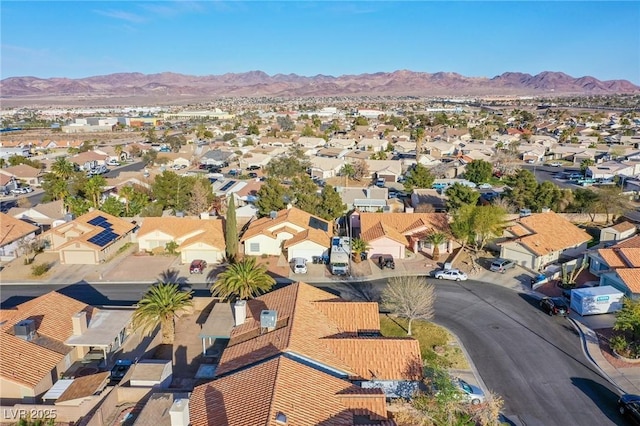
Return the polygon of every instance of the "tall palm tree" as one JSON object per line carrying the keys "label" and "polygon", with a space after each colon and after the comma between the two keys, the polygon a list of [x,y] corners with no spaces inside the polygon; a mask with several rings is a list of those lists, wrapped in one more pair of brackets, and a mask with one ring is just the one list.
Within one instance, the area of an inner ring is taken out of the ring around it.
{"label": "tall palm tree", "polygon": [[426,241],[430,243],[433,247],[432,254],[433,260],[438,261],[440,255],[440,251],[439,247],[446,241],[446,235],[440,232],[435,232],[426,237]]}
{"label": "tall palm tree", "polygon": [[61,179],[66,180],[70,178],[75,172],[75,165],[63,157],[58,157],[52,165],[51,168],[52,173]]}
{"label": "tall palm tree", "polygon": [[230,264],[224,272],[220,273],[211,288],[211,293],[215,296],[229,300],[244,299],[248,299],[269,291],[275,283],[275,280],[267,274],[267,268],[263,265],[256,265],[256,259],[252,257],[247,257],[236,263]]}
{"label": "tall palm tree", "polygon": [[99,201],[100,195],[103,191],[106,184],[106,179],[101,176],[92,176],[87,182],[84,189],[85,193],[90,196],[93,206],[96,210],[99,206]]}
{"label": "tall palm tree", "polygon": [[133,315],[133,325],[135,329],[139,329],[148,334],[154,330],[159,324],[161,328],[162,338],[162,344],[169,344],[173,343],[175,331],[175,318],[179,312],[192,305],[192,292],[180,291],[177,284],[167,283],[158,283],[150,288],[140,301]]}
{"label": "tall palm tree", "polygon": [[118,162],[119,161],[121,160],[121,156],[123,152],[124,148],[122,144],[119,144],[114,147],[114,151],[118,158]]}
{"label": "tall palm tree", "polygon": [[362,261],[361,253],[368,251],[370,247],[366,241],[359,238],[354,238],[351,242],[351,249],[353,256],[355,262],[358,263]]}
{"label": "tall palm tree", "polygon": [[125,204],[125,213],[127,217],[129,217],[130,209],[130,205],[131,201],[134,197],[136,192],[133,186],[124,186],[124,187],[119,188],[118,193],[125,201],[124,206]]}

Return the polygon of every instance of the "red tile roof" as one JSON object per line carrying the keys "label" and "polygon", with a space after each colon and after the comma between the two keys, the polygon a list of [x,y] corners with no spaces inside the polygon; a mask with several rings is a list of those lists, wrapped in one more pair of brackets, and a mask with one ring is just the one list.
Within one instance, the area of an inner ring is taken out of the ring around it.
{"label": "red tile roof", "polygon": [[[517,235],[521,235],[517,241],[529,250],[539,256],[544,255],[580,245],[593,239],[587,232],[579,228],[561,216],[552,211],[544,213],[538,213],[518,219],[519,224],[512,228]],[[527,235],[522,235],[523,230],[529,231]]]}
{"label": "red tile roof", "polygon": [[[230,375],[215,380],[195,388],[190,398],[190,418],[192,426],[224,425],[243,426],[268,425],[354,425],[354,415],[368,415],[374,421],[387,419],[385,397],[381,390],[362,389],[342,379],[337,378],[283,355],[281,355]],[[278,415],[282,420],[286,419],[286,423],[277,423]]]}

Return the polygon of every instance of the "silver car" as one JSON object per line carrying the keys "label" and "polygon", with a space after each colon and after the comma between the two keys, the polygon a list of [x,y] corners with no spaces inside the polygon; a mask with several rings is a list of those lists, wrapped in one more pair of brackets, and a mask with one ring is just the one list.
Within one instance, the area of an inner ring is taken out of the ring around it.
{"label": "silver car", "polygon": [[514,261],[506,259],[497,259],[491,263],[490,267],[490,271],[495,272],[499,272],[503,273],[507,270],[513,268],[515,268],[516,264]]}
{"label": "silver car", "polygon": [[470,384],[459,378],[454,379],[454,384],[461,392],[466,401],[471,403],[473,405],[477,405],[485,401],[485,395],[483,391],[478,387]]}
{"label": "silver car", "polygon": [[447,269],[441,270],[436,272],[434,277],[438,279],[444,279],[458,281],[464,281],[468,279],[467,274],[457,269]]}

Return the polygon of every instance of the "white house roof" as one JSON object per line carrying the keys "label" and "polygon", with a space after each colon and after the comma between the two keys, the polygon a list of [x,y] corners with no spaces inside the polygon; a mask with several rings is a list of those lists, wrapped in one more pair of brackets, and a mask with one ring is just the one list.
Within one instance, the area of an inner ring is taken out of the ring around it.
{"label": "white house roof", "polygon": [[130,322],[134,311],[132,310],[104,310],[100,309],[97,313],[93,315],[87,328],[83,334],[79,336],[72,336],[64,343],[70,346],[107,346],[113,343],[116,337]]}

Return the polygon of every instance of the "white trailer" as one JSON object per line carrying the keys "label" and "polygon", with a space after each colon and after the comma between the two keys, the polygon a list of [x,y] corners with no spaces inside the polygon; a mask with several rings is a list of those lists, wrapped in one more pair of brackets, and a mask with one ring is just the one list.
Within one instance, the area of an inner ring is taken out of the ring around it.
{"label": "white trailer", "polygon": [[329,262],[332,275],[348,275],[349,271],[350,258],[351,254],[351,242],[349,237],[333,237],[332,239]]}
{"label": "white trailer", "polygon": [[571,301],[570,306],[571,310],[582,316],[588,315],[610,313],[616,312],[622,309],[622,300],[625,294],[610,286],[601,286],[599,287],[594,287],[575,289],[571,290]]}

